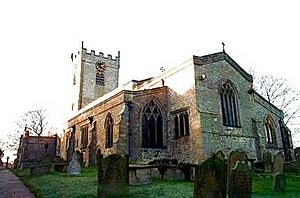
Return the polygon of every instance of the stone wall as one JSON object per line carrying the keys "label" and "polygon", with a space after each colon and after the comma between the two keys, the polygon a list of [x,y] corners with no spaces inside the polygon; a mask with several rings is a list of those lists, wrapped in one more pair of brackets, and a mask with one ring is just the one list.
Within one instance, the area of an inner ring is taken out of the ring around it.
{"label": "stone wall", "polygon": [[[81,127],[87,125],[89,129],[87,133],[93,133],[93,127],[96,132],[95,137],[96,139],[96,149],[100,149],[101,153],[105,156],[107,156],[113,153],[127,154],[127,145],[123,143],[125,138],[127,138],[127,136],[120,132],[120,129],[126,131],[126,128],[119,126],[123,124],[122,118],[126,105],[124,101],[124,92],[120,92],[112,97],[98,104],[91,109],[87,109],[78,115],[73,118],[69,120],[68,124],[69,128],[75,125],[75,149],[83,153],[84,161],[88,163],[88,150],[89,144],[86,148],[82,148],[81,135]],[[113,119],[113,147],[109,148],[105,148],[106,139],[105,128],[105,120],[109,112]],[[89,118],[92,118],[92,124]],[[94,137],[89,134],[88,137]],[[88,142],[91,143],[91,141]]]}
{"label": "stone wall", "polygon": [[57,142],[58,140],[56,136],[52,137],[40,136],[41,137],[35,136],[22,136],[20,142],[17,159],[18,157],[19,161],[18,167],[23,168],[24,168],[42,161],[43,156],[48,155],[51,159],[56,156],[57,146],[59,143]]}
{"label": "stone wall", "polygon": [[[138,161],[142,161],[145,163],[157,159],[166,158],[166,153],[165,149],[147,148],[142,148],[142,112],[145,105],[152,99],[159,107],[162,113],[163,119],[163,144],[166,149],[168,145],[168,139],[169,137],[167,133],[168,125],[168,121],[167,117],[168,113],[168,103],[167,99],[168,99],[167,95],[168,91],[167,87],[159,87],[153,89],[143,90],[135,92],[130,92],[132,93],[125,95],[127,96],[127,100],[132,102],[131,130],[132,134],[131,139],[131,153],[130,158]],[[128,110],[127,112],[127,119],[124,115],[125,126],[128,122]]]}
{"label": "stone wall", "polygon": [[[83,153],[84,162],[88,163],[92,148],[94,154],[98,148],[105,157],[113,153],[124,154],[130,153],[130,160],[139,163],[147,163],[156,159],[176,159],[180,162],[187,163],[199,163],[213,153],[222,150],[227,157],[232,150],[241,149],[246,151],[249,158],[260,159],[263,152],[268,151],[274,154],[282,149],[282,144],[279,120],[284,118],[281,111],[267,102],[257,94],[249,91],[252,87],[252,77],[240,67],[225,53],[219,53],[201,57],[194,57],[169,71],[161,73],[158,77],[148,79],[141,81],[133,81],[126,86],[112,91],[117,85],[118,65],[119,59],[106,58],[107,72],[111,73],[108,79],[104,93],[111,92],[97,99],[80,110],[68,123],[69,129],[75,128],[75,149]],[[142,112],[144,107],[152,99],[159,107],[162,112],[163,120],[163,148],[159,149],[142,148]],[[228,127],[223,125],[220,97],[218,90],[221,83],[228,80],[236,87],[240,121],[240,127]],[[99,58],[103,60],[103,54],[96,55],[93,51],[83,56],[84,64],[83,69],[87,66],[83,78],[87,87],[82,90],[83,98],[87,103],[100,96],[93,92],[95,83],[95,69],[94,64]],[[188,111],[189,121],[189,134],[175,139],[175,129],[174,114],[181,111]],[[270,115],[275,122],[277,143],[277,147],[269,147],[266,143],[266,136],[264,122],[266,115]],[[104,126],[107,113],[111,113],[114,123],[113,148],[105,148],[106,135]],[[81,148],[81,126],[88,126],[88,148]],[[254,134],[253,126],[254,120],[257,129]],[[129,146],[129,131],[131,133]],[[90,139],[96,138],[94,142]],[[260,155],[257,148],[261,150]]]}
{"label": "stone wall", "polygon": [[[82,108],[91,102],[107,93],[111,92],[118,87],[119,74],[120,60],[120,53],[114,58],[109,54],[106,56],[102,53],[95,54],[94,50],[87,52],[87,48],[83,48],[75,54],[72,54],[73,72],[73,102],[72,106],[73,110],[77,110]],[[104,86],[96,84],[96,63],[102,61],[105,63],[106,68],[104,72]]]}
{"label": "stone wall", "polygon": [[[245,150],[250,158],[257,159],[257,154],[255,141],[256,136],[253,132],[252,120],[255,120],[257,124],[257,132],[260,139],[260,146],[263,152],[266,146],[264,120],[266,115],[271,115],[275,122],[277,142],[278,148],[273,148],[274,154],[282,147],[279,120],[284,117],[276,107],[268,108],[255,100],[253,93],[248,92],[252,85],[252,77],[241,68],[225,53],[212,54],[210,58],[211,61],[202,61],[200,57],[195,57],[195,73],[197,100],[197,104],[201,119],[201,130],[204,136],[205,156],[208,156],[219,150],[223,150],[227,156],[232,150],[239,149]],[[238,108],[240,119],[240,127],[228,127],[223,125],[221,104],[220,97],[218,90],[221,83],[228,80],[233,83],[237,91]],[[203,73],[207,77],[203,80],[199,79]]]}
{"label": "stone wall", "polygon": [[[150,88],[161,87],[163,83],[163,85],[168,87],[167,104],[168,109],[167,112],[167,135],[168,139],[167,146],[167,158],[176,159],[180,162],[187,163],[197,163],[201,161],[204,157],[203,152],[203,143],[201,134],[199,133],[200,129],[199,120],[200,120],[199,113],[196,107],[196,101],[195,84],[194,75],[195,77],[193,59],[189,59],[189,60],[178,66],[168,71],[163,73],[157,77],[152,79],[146,83],[140,88]],[[189,135],[185,136],[175,139],[175,132],[174,113],[186,109],[189,115],[189,122],[190,128]]]}

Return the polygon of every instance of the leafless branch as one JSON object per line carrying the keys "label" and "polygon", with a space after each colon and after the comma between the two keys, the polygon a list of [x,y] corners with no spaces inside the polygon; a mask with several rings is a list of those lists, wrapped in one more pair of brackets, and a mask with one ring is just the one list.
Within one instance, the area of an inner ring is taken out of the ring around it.
{"label": "leafless branch", "polygon": [[300,95],[300,91],[293,88],[288,84],[286,79],[280,78],[276,78],[271,75],[264,75],[266,76],[259,77],[255,76],[256,81],[254,81],[254,87],[258,93],[259,93],[264,97],[271,103],[278,107],[279,109],[283,110],[285,117],[285,123],[287,124],[291,122],[296,118],[300,117],[299,112],[300,114],[300,105],[299,101]]}

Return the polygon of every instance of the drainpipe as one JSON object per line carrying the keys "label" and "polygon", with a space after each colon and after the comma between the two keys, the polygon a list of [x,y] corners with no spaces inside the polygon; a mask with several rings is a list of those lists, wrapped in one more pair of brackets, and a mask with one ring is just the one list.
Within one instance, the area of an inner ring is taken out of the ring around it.
{"label": "drainpipe", "polygon": [[131,139],[132,133],[131,129],[132,131],[131,126],[131,113],[133,108],[133,104],[132,101],[128,101],[130,102],[127,102],[128,112],[128,155],[130,158],[131,154]]}

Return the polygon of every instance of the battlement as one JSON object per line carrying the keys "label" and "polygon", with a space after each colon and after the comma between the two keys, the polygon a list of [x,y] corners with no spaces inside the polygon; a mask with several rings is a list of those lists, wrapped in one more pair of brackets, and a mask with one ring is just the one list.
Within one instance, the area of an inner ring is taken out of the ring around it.
{"label": "battlement", "polygon": [[120,51],[118,51],[118,55],[113,58],[111,54],[107,54],[107,56],[105,56],[103,52],[100,52],[96,54],[95,50],[91,50],[88,52],[86,48],[82,48],[82,54],[84,54],[88,56],[92,56],[106,59],[115,61],[119,61],[120,59]]}

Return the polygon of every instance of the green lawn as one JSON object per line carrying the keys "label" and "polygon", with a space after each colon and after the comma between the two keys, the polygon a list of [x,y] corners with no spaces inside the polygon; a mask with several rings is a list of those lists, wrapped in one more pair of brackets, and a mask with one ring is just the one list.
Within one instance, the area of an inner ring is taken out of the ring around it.
{"label": "green lawn", "polygon": [[[65,173],[52,172],[48,175],[34,176],[35,177],[29,176],[29,170],[19,171],[15,171],[15,174],[19,176],[24,183],[35,193],[37,197],[66,197],[70,198],[77,197],[96,197],[97,192],[96,171],[95,167],[83,168],[81,176],[77,177],[70,177]],[[130,186],[130,197],[138,197],[136,198],[147,197],[151,198],[158,197],[178,197],[182,198],[187,197],[193,197],[193,182],[182,182],[154,180],[151,185],[137,186]],[[287,189],[284,193],[273,192],[272,187],[272,177],[269,175],[254,176],[253,185],[253,197],[290,197],[288,198],[296,197],[300,197],[300,177],[295,175],[287,174]]]}

